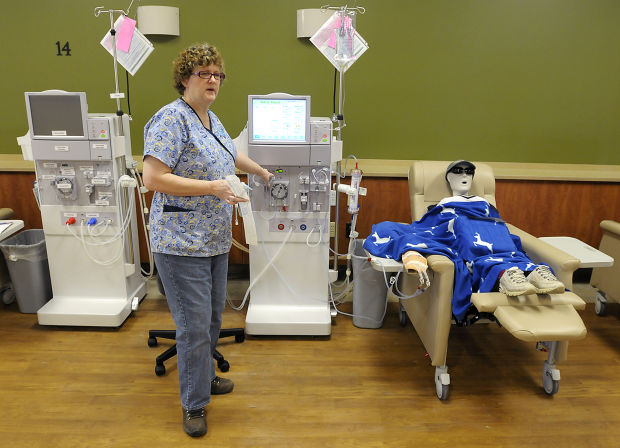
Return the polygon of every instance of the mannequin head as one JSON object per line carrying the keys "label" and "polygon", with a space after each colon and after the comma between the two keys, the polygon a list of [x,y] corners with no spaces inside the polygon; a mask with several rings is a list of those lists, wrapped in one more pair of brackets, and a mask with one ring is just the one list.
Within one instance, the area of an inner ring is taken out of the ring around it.
{"label": "mannequin head", "polygon": [[475,170],[475,165],[468,161],[464,160],[460,160],[451,163],[446,170],[446,179],[448,182],[454,196],[461,195],[467,195],[471,187]]}

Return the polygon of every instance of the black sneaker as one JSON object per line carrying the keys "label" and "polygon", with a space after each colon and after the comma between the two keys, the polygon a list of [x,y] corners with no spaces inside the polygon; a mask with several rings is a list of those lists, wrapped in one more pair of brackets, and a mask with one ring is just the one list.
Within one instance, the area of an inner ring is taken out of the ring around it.
{"label": "black sneaker", "polygon": [[204,408],[194,410],[187,410],[183,409],[183,428],[185,432],[189,435],[193,437],[200,437],[206,434],[207,430],[206,413]]}
{"label": "black sneaker", "polygon": [[216,376],[211,382],[211,394],[214,395],[226,394],[231,392],[234,388],[234,384],[231,380],[224,378]]}

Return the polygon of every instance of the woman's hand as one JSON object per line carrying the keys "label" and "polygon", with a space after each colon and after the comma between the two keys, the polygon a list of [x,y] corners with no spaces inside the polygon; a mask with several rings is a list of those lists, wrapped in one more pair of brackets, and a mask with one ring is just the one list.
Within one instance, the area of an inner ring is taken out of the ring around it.
{"label": "woman's hand", "polygon": [[267,187],[270,183],[270,178],[275,175],[262,167],[257,163],[252,160],[246,155],[241,152],[237,152],[237,157],[235,161],[235,167],[240,170],[250,174],[253,174],[260,177],[264,182]]}
{"label": "woman's hand", "polygon": [[223,200],[227,203],[232,205],[236,204],[240,202],[246,202],[249,200],[236,196],[230,186],[226,180],[220,179],[221,180],[210,181],[210,185],[211,189],[210,194],[214,195]]}
{"label": "woman's hand", "polygon": [[258,175],[262,178],[264,182],[267,187],[269,186],[271,177],[274,177],[274,174],[270,172],[266,169],[261,167],[260,172]]}

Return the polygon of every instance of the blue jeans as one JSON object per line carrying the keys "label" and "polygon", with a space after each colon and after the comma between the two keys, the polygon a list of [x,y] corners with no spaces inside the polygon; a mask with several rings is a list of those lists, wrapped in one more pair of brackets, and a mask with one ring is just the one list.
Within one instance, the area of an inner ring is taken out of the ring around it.
{"label": "blue jeans", "polygon": [[177,361],[181,402],[183,409],[192,410],[202,408],[210,402],[211,394],[211,382],[215,377],[215,366],[213,356],[218,340],[226,298],[226,291],[228,264],[228,253],[210,257],[193,257],[154,253],[154,259],[176,327]]}

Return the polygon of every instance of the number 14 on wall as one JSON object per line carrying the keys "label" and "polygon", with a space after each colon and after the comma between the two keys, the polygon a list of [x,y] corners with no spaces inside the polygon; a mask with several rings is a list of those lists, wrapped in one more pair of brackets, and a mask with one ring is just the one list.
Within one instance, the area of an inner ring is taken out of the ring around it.
{"label": "number 14 on wall", "polygon": [[67,56],[71,56],[71,51],[68,40],[61,48],[61,41],[57,41],[56,43],[57,51],[57,56],[61,56],[64,54],[60,53],[62,52],[66,53],[64,55]]}

